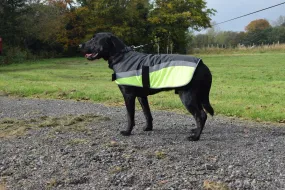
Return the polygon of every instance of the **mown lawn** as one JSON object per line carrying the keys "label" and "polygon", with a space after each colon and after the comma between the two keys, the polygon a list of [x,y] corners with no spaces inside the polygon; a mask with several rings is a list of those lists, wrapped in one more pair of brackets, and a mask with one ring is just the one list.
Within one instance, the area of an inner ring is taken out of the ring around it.
{"label": "mown lawn", "polygon": [[209,64],[213,74],[213,87],[211,99],[217,112],[225,115],[249,118],[256,120],[283,122],[285,121],[285,61],[285,54],[274,54],[259,54],[227,56],[205,56],[204,61]]}
{"label": "mown lawn", "polygon": [[[285,57],[285,53],[261,53],[257,54],[225,55],[199,55],[209,67],[213,75],[213,83],[210,98],[216,113],[229,116],[241,117],[247,119],[259,121],[285,122]],[[0,66],[0,93],[24,97],[54,98],[61,99],[92,100],[90,101],[105,103],[111,105],[124,105],[122,97],[116,84],[110,80],[112,72],[108,67],[106,62],[102,61],[91,62],[81,58],[65,58],[63,59],[53,59],[34,62],[27,62],[20,64],[14,64],[6,66]],[[165,92],[149,97],[151,108],[186,112],[179,99],[173,92]]]}

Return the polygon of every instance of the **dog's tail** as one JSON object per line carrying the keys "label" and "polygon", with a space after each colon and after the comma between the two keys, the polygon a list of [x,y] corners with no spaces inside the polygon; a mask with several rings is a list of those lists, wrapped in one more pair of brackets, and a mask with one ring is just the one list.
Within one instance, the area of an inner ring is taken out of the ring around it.
{"label": "dog's tail", "polygon": [[208,80],[204,80],[203,83],[203,88],[200,90],[202,90],[201,95],[200,93],[202,107],[211,115],[214,116],[214,110],[210,103],[209,97],[212,81],[212,76],[210,72],[210,71],[206,74],[205,78],[208,78]]}
{"label": "dog's tail", "polygon": [[211,105],[208,99],[207,101],[205,100],[203,101],[202,99],[202,105],[205,110],[211,115],[213,116],[214,114],[214,110]]}

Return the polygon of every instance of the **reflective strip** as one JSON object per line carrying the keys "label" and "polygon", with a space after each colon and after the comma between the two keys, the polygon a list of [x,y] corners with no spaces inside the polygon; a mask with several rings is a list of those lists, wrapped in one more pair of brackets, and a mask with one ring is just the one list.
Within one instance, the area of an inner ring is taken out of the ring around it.
{"label": "reflective strip", "polygon": [[[185,66],[172,66],[155,71],[154,71],[150,73],[150,88],[154,89],[165,88],[179,87],[187,85],[191,80],[195,71],[197,64],[195,64],[195,67]],[[115,82],[119,85],[125,85],[141,87],[143,86],[142,81],[142,76],[140,75],[135,75],[137,76],[133,76],[122,78],[117,78]]]}
{"label": "reflective strip", "polygon": [[[176,66],[185,66],[192,67],[196,68],[199,62],[200,62],[200,58],[197,63],[186,61],[172,61],[166,62],[152,66],[149,67],[149,69],[150,73],[166,68]],[[140,76],[142,73],[142,69],[140,69],[138,70],[128,71],[124,72],[116,73],[116,79],[124,78],[129,77],[136,76]]]}
{"label": "reflective strip", "polygon": [[194,73],[196,67],[180,66],[172,66],[174,67],[170,67],[162,69],[161,70],[150,73],[150,88],[164,88],[179,87],[184,86],[190,82]]}
{"label": "reflective strip", "polygon": [[125,85],[132,86],[141,87],[143,86],[142,81],[142,77],[141,75],[139,76],[135,76],[123,78],[119,78],[118,80],[118,78],[114,81],[119,85]]}

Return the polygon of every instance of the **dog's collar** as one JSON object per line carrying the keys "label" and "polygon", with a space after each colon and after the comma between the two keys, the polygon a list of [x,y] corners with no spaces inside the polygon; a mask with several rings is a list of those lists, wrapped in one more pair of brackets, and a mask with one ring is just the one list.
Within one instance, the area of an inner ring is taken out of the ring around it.
{"label": "dog's collar", "polygon": [[121,60],[124,55],[123,54],[131,51],[135,51],[134,50],[132,47],[128,46],[127,46],[123,48],[119,53],[115,54],[115,56],[110,59],[109,58],[108,64],[109,62],[109,68],[113,69],[113,66],[119,62]]}
{"label": "dog's collar", "polygon": [[122,51],[121,49],[120,53],[126,53],[130,51],[133,51],[133,48],[129,46],[126,46]]}

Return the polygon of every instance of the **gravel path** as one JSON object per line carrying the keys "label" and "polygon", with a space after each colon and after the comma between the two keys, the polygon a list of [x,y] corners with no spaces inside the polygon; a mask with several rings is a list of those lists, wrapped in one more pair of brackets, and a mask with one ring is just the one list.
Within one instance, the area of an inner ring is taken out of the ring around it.
{"label": "gravel path", "polygon": [[[241,189],[272,190],[285,189],[285,126],[281,126],[249,122],[216,116],[209,119],[200,141],[196,142],[190,142],[186,140],[187,134],[194,125],[192,116],[160,111],[153,111],[154,121],[154,132],[143,132],[144,118],[141,111],[136,111],[136,125],[132,136],[126,137],[119,135],[119,131],[124,128],[126,111],[124,107],[107,107],[103,105],[84,102],[30,99],[0,97],[0,126],[13,127],[13,125],[32,126],[25,134],[18,136],[9,136],[0,138],[0,189],[40,189],[75,189],[97,190],[102,189],[110,190],[115,189],[180,189]],[[46,121],[56,121],[53,124]]]}

